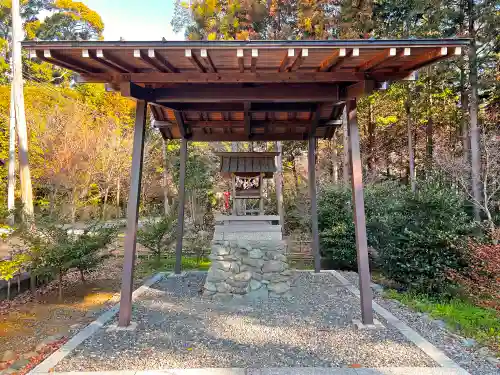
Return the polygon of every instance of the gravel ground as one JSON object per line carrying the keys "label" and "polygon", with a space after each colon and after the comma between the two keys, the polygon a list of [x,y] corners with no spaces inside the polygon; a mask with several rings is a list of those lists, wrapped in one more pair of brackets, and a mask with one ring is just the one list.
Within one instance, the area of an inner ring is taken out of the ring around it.
{"label": "gravel ground", "polygon": [[[403,305],[397,301],[383,298],[380,292],[375,291],[374,296],[374,300],[379,304],[423,336],[430,342],[440,349],[462,367],[474,375],[500,375],[500,369],[496,368],[477,353],[479,347],[473,348],[468,348],[463,345],[463,338],[451,332],[438,324],[426,315],[414,311]],[[358,284],[358,274],[354,272],[340,272],[344,277],[357,286]]]}
{"label": "gravel ground", "polygon": [[[402,366],[438,367],[434,362],[393,328],[371,331],[355,331],[351,323],[353,318],[359,318],[359,301],[353,296],[331,275],[325,274],[320,276],[309,273],[297,274],[289,298],[270,299],[265,301],[251,301],[243,299],[223,300],[211,300],[199,294],[206,274],[193,272],[182,278],[168,278],[151,287],[134,305],[133,320],[139,324],[135,331],[108,332],[104,328],[83,343],[68,357],[56,367],[56,371],[102,371],[106,370],[217,367],[259,368],[268,367],[340,367],[359,365],[365,367]],[[377,318],[386,325],[382,317]]]}

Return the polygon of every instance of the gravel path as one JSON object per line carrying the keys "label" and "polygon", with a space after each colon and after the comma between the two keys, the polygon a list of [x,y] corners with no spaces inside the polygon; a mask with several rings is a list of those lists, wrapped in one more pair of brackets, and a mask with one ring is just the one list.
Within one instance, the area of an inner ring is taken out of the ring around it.
{"label": "gravel path", "polygon": [[[477,352],[478,347],[474,348],[467,348],[463,343],[464,339],[451,332],[426,315],[414,311],[403,305],[397,301],[383,298],[380,292],[375,291],[374,296],[374,300],[383,307],[389,311],[402,321],[418,332],[430,342],[440,349],[462,367],[474,375],[500,375],[500,369],[489,363]],[[359,282],[357,273],[353,272],[340,272],[343,276],[358,287]]]}
{"label": "gravel path", "polygon": [[[371,331],[357,331],[352,328],[351,320],[359,317],[359,300],[352,295],[330,274],[316,275],[309,273],[301,273],[296,276],[290,297],[263,301],[249,301],[244,299],[222,300],[211,300],[199,295],[206,274],[193,272],[182,278],[168,278],[153,286],[134,305],[133,320],[139,324],[135,331],[108,332],[103,329],[82,344],[56,367],[56,371],[96,371],[132,369],[136,370],[170,368],[227,367],[239,368],[258,367],[339,367],[358,365],[365,367],[402,366],[438,367],[434,362],[393,328]],[[382,318],[377,318],[385,324]]]}

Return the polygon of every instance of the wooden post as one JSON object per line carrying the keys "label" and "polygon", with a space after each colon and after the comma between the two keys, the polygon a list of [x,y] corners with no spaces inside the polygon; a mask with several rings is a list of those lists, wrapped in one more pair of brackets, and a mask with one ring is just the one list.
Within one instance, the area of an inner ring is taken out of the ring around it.
{"label": "wooden post", "polygon": [[282,149],[282,143],[279,141],[275,143],[276,151],[280,154],[276,157],[277,171],[275,177],[275,185],[277,201],[278,210],[278,214],[280,218],[280,223],[283,233],[284,229],[284,218],[283,195],[283,180]]}
{"label": "wooden post", "polygon": [[310,136],[308,143],[308,160],[309,188],[311,203],[312,242],[312,246],[314,258],[314,268],[316,273],[320,273],[321,264],[320,260],[319,243],[318,223],[317,210],[317,199],[315,165],[315,151],[316,141],[314,136]]}
{"label": "wooden post", "polygon": [[347,111],[346,106],[344,109],[342,116],[343,136],[343,183],[347,186],[349,182],[349,147],[348,130]]}
{"label": "wooden post", "polygon": [[263,189],[264,179],[264,175],[265,174],[261,173],[259,179],[259,193],[260,197],[259,204],[259,211],[260,215],[264,215],[264,202]]}
{"label": "wooden post", "polygon": [[185,179],[186,173],[187,151],[187,140],[183,138],[181,141],[180,158],[179,195],[178,213],[177,232],[176,255],[175,274],[181,274],[182,251],[184,228],[184,217],[185,195]]}
{"label": "wooden post", "polygon": [[124,248],[124,261],[122,279],[119,319],[118,325],[121,327],[126,327],[130,324],[132,309],[132,299],[133,277],[136,253],[136,243],[141,185],[142,169],[144,149],[144,140],[147,104],[147,102],[138,100],[136,106],[136,119],[134,133],[133,149],[129,193],[127,211],[127,224]]}
{"label": "wooden post", "polygon": [[362,320],[363,324],[373,324],[372,295],[368,252],[364,203],[363,185],[362,178],[362,169],[357,118],[356,100],[352,99],[347,101],[347,113],[348,113],[350,153],[351,158],[350,162],[351,168],[352,198],[353,202],[357,256],[357,260],[359,279]]}

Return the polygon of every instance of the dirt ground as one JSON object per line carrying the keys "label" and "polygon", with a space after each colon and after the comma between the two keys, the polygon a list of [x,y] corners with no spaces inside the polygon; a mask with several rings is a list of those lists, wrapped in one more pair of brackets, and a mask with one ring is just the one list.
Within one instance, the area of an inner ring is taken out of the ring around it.
{"label": "dirt ground", "polygon": [[[53,282],[46,287],[46,293],[40,296],[38,302],[32,301],[26,302],[26,295],[20,294],[8,308],[4,309],[5,313],[0,314],[0,355],[7,350],[11,350],[18,354],[30,352],[42,341],[49,336],[58,335],[69,335],[71,330],[75,330],[93,320],[100,310],[111,304],[110,299],[119,291],[123,257],[110,257],[97,270],[88,275],[85,285],[81,282],[79,274],[75,272],[69,274],[64,278],[63,301],[59,300],[57,294],[57,282]],[[136,279],[135,283],[139,285],[142,281]]]}

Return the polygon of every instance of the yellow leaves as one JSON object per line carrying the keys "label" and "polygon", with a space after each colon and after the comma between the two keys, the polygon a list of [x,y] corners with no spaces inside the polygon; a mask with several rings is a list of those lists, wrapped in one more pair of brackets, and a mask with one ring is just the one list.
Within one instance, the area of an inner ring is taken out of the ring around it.
{"label": "yellow leaves", "polygon": [[308,17],[304,19],[304,27],[309,33],[312,29],[312,22],[311,18]]}
{"label": "yellow leaves", "polygon": [[40,20],[33,20],[35,21],[30,21],[25,23],[24,27],[26,34],[26,38],[28,39],[32,39],[36,38],[36,32],[39,28],[41,24]]}
{"label": "yellow leaves", "polygon": [[239,40],[248,40],[249,38],[249,32],[245,30],[246,31],[243,31],[236,33],[236,39]]}
{"label": "yellow leaves", "polygon": [[72,0],[56,0],[54,6],[61,10],[66,10],[68,15],[75,20],[88,22],[90,26],[94,28],[98,34],[101,34],[104,29],[104,24],[99,14],[86,6],[86,5],[80,2],[75,2]]}
{"label": "yellow leaves", "polygon": [[217,34],[216,32],[212,32],[208,34],[207,38],[209,41],[213,41],[217,39]]}

